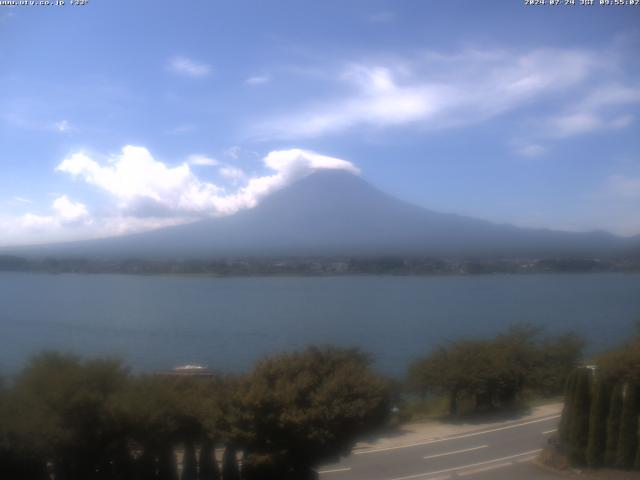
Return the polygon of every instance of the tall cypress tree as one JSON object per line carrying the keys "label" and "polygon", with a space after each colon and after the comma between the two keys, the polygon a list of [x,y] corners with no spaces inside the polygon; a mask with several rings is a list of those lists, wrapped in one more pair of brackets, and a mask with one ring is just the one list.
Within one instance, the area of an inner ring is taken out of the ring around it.
{"label": "tall cypress tree", "polygon": [[184,449],[182,465],[183,465],[181,480],[198,480],[197,462],[195,448],[193,442],[190,441],[185,444]]}
{"label": "tall cypress tree", "polygon": [[617,455],[621,416],[622,412],[623,402],[622,391],[623,393],[623,384],[619,381],[614,388],[610,399],[609,414],[607,420],[607,425],[605,459],[605,465],[610,466],[615,465]]}
{"label": "tall cypress tree", "polygon": [[573,400],[573,414],[571,420],[569,436],[570,454],[571,462],[576,465],[584,465],[586,461],[585,453],[588,441],[589,422],[589,418],[591,398],[591,370],[587,368],[579,368],[576,380],[575,394]]}
{"label": "tall cypress tree", "polygon": [[628,383],[625,388],[620,426],[619,439],[616,461],[617,466],[624,468],[629,468],[633,467],[638,441],[637,437],[638,431],[638,418],[639,410],[638,402],[639,398],[638,393],[638,385],[634,383]]}
{"label": "tall cypress tree", "polygon": [[573,405],[573,400],[575,393],[576,379],[578,375],[577,369],[568,376],[565,388],[564,405],[559,427],[559,437],[565,443],[569,441],[570,434],[569,434],[574,412]]}
{"label": "tall cypress tree", "polygon": [[158,460],[158,480],[178,480],[178,475],[174,450],[170,443],[167,442],[160,450]]}
{"label": "tall cypress tree", "polygon": [[206,440],[201,447],[199,464],[200,466],[200,480],[220,480],[220,473],[215,455],[215,450],[213,442]]}
{"label": "tall cypress tree", "polygon": [[223,480],[240,480],[240,473],[236,456],[236,449],[231,446],[227,446],[224,451],[223,457],[223,461],[222,472]]}
{"label": "tall cypress tree", "polygon": [[595,380],[589,423],[589,437],[586,455],[587,464],[593,468],[603,466],[606,443],[607,415],[609,410],[609,402],[610,398],[609,391],[609,384],[602,378],[600,377]]}

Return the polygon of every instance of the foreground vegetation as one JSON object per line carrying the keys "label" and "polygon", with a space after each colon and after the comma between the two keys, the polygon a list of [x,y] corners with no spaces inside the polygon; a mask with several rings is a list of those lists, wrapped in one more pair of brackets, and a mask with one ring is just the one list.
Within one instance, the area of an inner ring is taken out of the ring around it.
{"label": "foreground vegetation", "polygon": [[601,355],[596,358],[592,366],[576,369],[569,378],[566,389],[565,404],[558,437],[554,443],[552,452],[574,466],[597,468],[609,467],[640,470],[640,327],[638,335],[626,345]]}
{"label": "foreground vegetation", "polygon": [[41,480],[55,474],[55,480],[127,479],[138,480],[177,480],[180,466],[182,480],[227,480],[316,479],[315,467],[347,455],[359,437],[398,420],[408,409],[407,404],[423,401],[444,402],[450,415],[510,408],[532,393],[542,398],[558,394],[581,358],[583,342],[573,334],[545,338],[536,327],[517,326],[492,339],[459,341],[443,346],[410,366],[406,382],[393,383],[373,372],[368,356],[354,349],[312,347],[300,352],[277,355],[258,362],[250,373],[240,376],[167,374],[133,375],[118,361],[101,359],[87,360],[59,353],[45,353],[34,357],[17,377],[0,389],[0,479]]}
{"label": "foreground vegetation", "polygon": [[[310,348],[303,352],[274,356],[258,363],[251,373],[239,379],[214,376],[196,377],[169,375],[133,376],[119,362],[104,360],[83,361],[73,356],[49,353],[35,357],[13,383],[2,392],[0,403],[0,478],[27,480],[48,478],[54,472],[56,480],[104,479],[177,480],[175,448],[183,450],[182,480],[240,479],[236,452],[244,451],[242,479],[315,479],[314,466],[348,453],[358,436],[385,423],[389,410],[388,383],[370,370],[368,357],[355,350],[328,348]],[[225,447],[221,470],[214,458],[214,447]]]}
{"label": "foreground vegetation", "polygon": [[540,329],[526,325],[519,325],[492,339],[478,339],[457,341],[437,349],[425,357],[417,360],[409,367],[409,387],[421,400],[428,399],[441,403],[445,399],[450,416],[468,412],[481,412],[515,407],[527,398],[554,397],[562,394],[566,379],[582,358],[583,340],[574,334],[544,337]]}

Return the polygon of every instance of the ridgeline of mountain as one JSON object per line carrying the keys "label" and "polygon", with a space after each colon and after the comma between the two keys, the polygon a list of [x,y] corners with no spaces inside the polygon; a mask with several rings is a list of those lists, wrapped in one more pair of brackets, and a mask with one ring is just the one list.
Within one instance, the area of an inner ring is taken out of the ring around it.
{"label": "ridgeline of mountain", "polygon": [[603,232],[576,233],[514,227],[451,214],[438,213],[401,201],[378,190],[359,177],[343,171],[324,170],[318,171],[267,197],[255,208],[241,211],[234,215],[132,235],[95,240],[11,249],[11,253],[23,255],[67,257],[200,259],[232,257],[323,256],[370,256],[383,255],[408,256],[497,258],[579,256],[599,257],[608,256],[640,244],[639,238],[627,239]]}

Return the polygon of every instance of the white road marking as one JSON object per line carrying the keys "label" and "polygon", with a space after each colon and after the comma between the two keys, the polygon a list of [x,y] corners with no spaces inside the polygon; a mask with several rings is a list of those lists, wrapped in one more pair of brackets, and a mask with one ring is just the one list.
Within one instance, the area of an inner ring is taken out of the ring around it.
{"label": "white road marking", "polygon": [[462,477],[475,474],[498,469],[510,466],[513,464],[510,462],[505,462],[482,467],[458,473],[457,476]]}
{"label": "white road marking", "polygon": [[495,459],[454,467],[436,471],[422,473],[406,476],[393,478],[389,480],[407,480],[421,478],[444,473],[458,471],[483,465],[501,462],[512,459],[541,452],[543,449],[538,449]]}
{"label": "white road marking", "polygon": [[550,429],[552,430],[547,430],[542,432],[543,436],[544,435],[556,432],[558,430],[556,429]]}
{"label": "white road marking", "polygon": [[456,454],[461,453],[473,451],[481,449],[486,448],[489,446],[487,445],[483,445],[479,446],[465,449],[457,450],[443,453],[426,456],[422,457],[425,459],[429,459]]}
{"label": "white road marking", "polygon": [[519,459],[514,462],[519,463],[523,463],[530,462],[530,461],[535,459],[536,458],[535,454],[534,456],[527,457],[520,459]]}
{"label": "white road marking", "polygon": [[397,446],[382,448],[357,451],[353,452],[353,455],[358,455],[374,453],[400,449],[433,444],[448,441],[456,440],[495,432],[510,429],[560,418],[560,414],[551,416],[518,424],[505,426],[483,431],[476,432],[449,437],[441,439],[427,441],[408,444]]}
{"label": "white road marking", "polygon": [[344,468],[339,468],[327,470],[318,471],[317,473],[320,475],[325,474],[343,472],[352,470],[351,469],[351,467],[346,467]]}

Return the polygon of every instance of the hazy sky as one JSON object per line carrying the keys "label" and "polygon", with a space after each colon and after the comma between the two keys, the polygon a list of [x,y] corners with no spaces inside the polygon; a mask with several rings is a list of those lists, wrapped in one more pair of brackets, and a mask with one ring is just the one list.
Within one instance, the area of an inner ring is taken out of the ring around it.
{"label": "hazy sky", "polygon": [[640,234],[640,6],[527,5],[521,0],[491,1],[199,1],[91,0],[83,7],[67,1],[65,6],[0,6],[0,245],[108,235],[224,214],[253,206],[269,193],[318,168],[341,168],[357,172],[383,190],[424,207],[521,225],[572,230],[606,229],[622,234]]}

